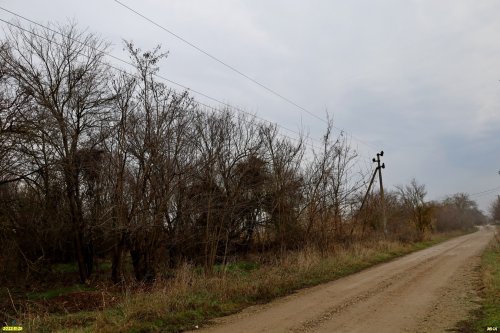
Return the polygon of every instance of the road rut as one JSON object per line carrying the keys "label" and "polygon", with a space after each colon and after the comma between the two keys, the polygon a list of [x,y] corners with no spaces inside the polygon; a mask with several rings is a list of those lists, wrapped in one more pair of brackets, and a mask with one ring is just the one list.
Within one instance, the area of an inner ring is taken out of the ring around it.
{"label": "road rut", "polygon": [[466,319],[468,312],[475,308],[477,299],[479,256],[494,234],[493,227],[483,227],[477,232],[459,237],[346,277],[315,287],[302,290],[292,295],[278,299],[266,305],[252,306],[237,314],[213,320],[213,324],[196,332],[240,333],[261,332],[271,333],[276,332],[418,332],[442,332],[452,328],[460,321]]}

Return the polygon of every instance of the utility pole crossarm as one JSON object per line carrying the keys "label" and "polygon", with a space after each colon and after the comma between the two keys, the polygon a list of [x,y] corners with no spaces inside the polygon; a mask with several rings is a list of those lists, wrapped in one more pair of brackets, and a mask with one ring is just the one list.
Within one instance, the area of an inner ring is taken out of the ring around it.
{"label": "utility pole crossarm", "polygon": [[373,158],[373,162],[377,163],[377,166],[376,171],[377,169],[379,175],[380,191],[381,200],[382,212],[382,219],[384,235],[387,235],[387,224],[386,209],[384,192],[382,178],[382,174],[381,169],[385,169],[385,163],[381,163],[380,156],[381,158],[384,154],[383,150],[379,153],[376,154],[377,158]]}

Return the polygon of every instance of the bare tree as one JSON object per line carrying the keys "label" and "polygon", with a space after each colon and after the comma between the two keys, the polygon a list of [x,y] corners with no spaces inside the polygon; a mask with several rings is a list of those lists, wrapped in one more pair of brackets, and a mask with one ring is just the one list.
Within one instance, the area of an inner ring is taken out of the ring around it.
{"label": "bare tree", "polygon": [[490,210],[490,214],[493,221],[497,224],[499,224],[500,222],[500,196],[496,196],[498,197],[491,203]]}
{"label": "bare tree", "polygon": [[292,143],[288,138],[279,138],[276,126],[262,126],[260,133],[264,147],[263,159],[269,164],[269,176],[266,199],[264,206],[265,210],[269,217],[269,226],[271,227],[282,253],[293,244],[294,248],[301,245],[303,239],[298,221],[301,212],[300,203],[302,200],[302,194],[303,178],[301,174],[301,163],[304,152],[304,141],[300,138],[298,142]]}
{"label": "bare tree", "polygon": [[[206,272],[211,272],[215,265],[251,251],[277,250],[281,253],[308,245],[316,246],[325,253],[338,243],[350,240],[355,226],[354,214],[360,202],[360,189],[365,185],[366,177],[359,169],[357,152],[344,132],[333,136],[333,120],[329,118],[321,150],[312,152],[313,161],[307,162],[306,140],[302,135],[296,140],[281,136],[276,126],[257,121],[255,117],[237,114],[230,108],[211,110],[203,109],[186,93],[175,92],[156,78],[160,61],[168,56],[157,47],[151,51],[142,51],[131,43],[125,43],[136,71],[132,73],[113,69],[103,59],[107,44],[94,35],[80,31],[72,24],[51,31],[34,28],[11,30],[0,44],[0,239],[14,259],[25,264],[27,274],[37,271],[42,275],[43,263],[77,261],[81,282],[88,280],[98,260],[112,260],[111,278],[115,283],[125,279],[124,258],[131,258],[135,280],[151,282],[160,274],[184,261],[204,266]],[[391,232],[404,233],[411,229],[421,237],[432,228],[431,204],[425,201],[425,187],[414,181],[387,195]],[[477,217],[477,207],[466,196],[454,196],[437,208],[461,213],[464,221]],[[377,230],[379,196],[375,193],[368,196],[363,219]]]}
{"label": "bare tree", "polygon": [[32,116],[29,125],[38,138],[43,138],[41,143],[34,144],[32,154],[44,154],[43,145],[55,155],[59,170],[63,177],[69,213],[69,221],[74,231],[74,241],[81,281],[85,281],[91,274],[93,265],[92,241],[83,211],[81,173],[79,162],[79,151],[83,148],[93,148],[98,142],[97,138],[102,124],[108,121],[108,112],[114,97],[109,88],[110,72],[103,59],[103,51],[108,45],[92,34],[78,31],[74,24],[56,27],[60,33],[34,28],[22,30],[9,30],[6,39],[8,49],[1,52],[0,56],[5,65],[5,72],[16,84],[22,92],[22,96],[30,100]]}
{"label": "bare tree", "polygon": [[155,81],[154,76],[158,70],[158,62],[167,55],[160,52],[159,47],[152,51],[144,52],[128,43],[128,49],[137,68],[139,78],[134,96],[135,102],[135,108],[133,113],[129,115],[130,129],[128,143],[128,147],[131,157],[130,169],[133,175],[132,197],[135,205],[129,230],[129,245],[136,278],[140,280],[152,281],[156,274],[156,268],[161,251],[165,251],[167,240],[167,228],[171,223],[172,208],[176,187],[177,175],[184,171],[179,169],[182,156],[187,153],[185,145],[187,141],[185,133],[189,123],[187,115],[194,106],[193,101],[186,92],[179,94],[168,88],[162,83]]}
{"label": "bare tree", "polygon": [[357,160],[357,153],[353,150],[344,133],[340,133],[337,137],[333,139],[333,121],[329,116],[328,125],[323,140],[322,150],[314,153],[314,161],[309,164],[306,172],[307,178],[304,191],[307,197],[305,206],[307,226],[306,231],[308,235],[315,229],[315,236],[311,235],[311,240],[316,241],[322,251],[326,251],[332,244],[333,238],[341,239],[345,236],[344,223],[349,216],[351,205],[360,186],[365,177],[354,168]]}
{"label": "bare tree", "polygon": [[411,223],[413,223],[420,237],[423,237],[426,231],[430,231],[432,228],[432,221],[431,216],[432,206],[424,200],[427,193],[423,184],[418,184],[416,180],[413,178],[409,185],[401,186],[396,187],[398,192],[400,201],[405,209]]}

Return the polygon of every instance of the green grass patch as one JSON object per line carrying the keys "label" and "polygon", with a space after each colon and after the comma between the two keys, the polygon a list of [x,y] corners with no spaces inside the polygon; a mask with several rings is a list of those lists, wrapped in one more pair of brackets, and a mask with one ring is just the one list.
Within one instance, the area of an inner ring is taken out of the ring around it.
{"label": "green grass patch", "polygon": [[[53,273],[63,274],[78,273],[78,264],[73,262],[74,263],[59,263],[53,264],[51,268]],[[102,261],[97,264],[96,270],[101,271],[110,271],[112,266],[111,261],[107,260],[109,261]]]}
{"label": "green grass patch", "polygon": [[[481,262],[482,280],[484,288],[482,292],[482,306],[474,325],[475,332],[486,332],[488,327],[496,327],[499,332],[500,330],[500,236],[497,231],[496,237],[489,245],[482,255]],[[496,230],[500,231],[500,227]]]}
{"label": "green grass patch", "polygon": [[28,299],[32,300],[49,299],[67,294],[75,292],[90,291],[94,291],[95,289],[85,285],[76,284],[78,285],[69,286],[51,289],[38,292],[32,292],[27,294]]}
{"label": "green grass patch", "polygon": [[65,274],[70,273],[74,273],[78,272],[78,265],[75,263],[57,263],[52,266],[52,271],[56,273]]}
{"label": "green grass patch", "polygon": [[260,264],[258,262],[246,261],[238,261],[240,262],[231,263],[224,265],[215,265],[214,268],[214,272],[219,273],[231,273],[243,275],[249,274],[251,272],[259,268],[260,268]]}

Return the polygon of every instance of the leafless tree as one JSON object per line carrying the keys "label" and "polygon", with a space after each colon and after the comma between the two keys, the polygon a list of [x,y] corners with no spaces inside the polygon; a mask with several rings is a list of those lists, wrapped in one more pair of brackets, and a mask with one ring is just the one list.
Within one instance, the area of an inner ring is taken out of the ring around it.
{"label": "leafless tree", "polygon": [[[69,213],[69,221],[74,231],[74,242],[81,280],[85,281],[90,275],[93,267],[92,241],[83,210],[81,172],[79,164],[79,151],[84,148],[91,149],[98,143],[97,139],[102,124],[108,121],[108,112],[114,97],[109,88],[110,72],[104,62],[102,50],[106,50],[107,44],[92,34],[78,31],[74,25],[58,26],[58,33],[33,27],[23,30],[11,28],[6,37],[7,49],[2,51],[0,55],[7,76],[11,78],[22,93],[23,98],[29,99],[31,107],[25,115],[29,128],[40,141],[31,144],[31,151],[27,154],[43,156],[48,151],[52,154],[63,177]],[[43,165],[40,171],[49,165]],[[37,161],[43,160],[37,156]]]}
{"label": "leafless tree", "polygon": [[414,225],[420,237],[423,237],[426,231],[430,231],[432,229],[431,218],[432,206],[424,200],[427,193],[424,185],[419,183],[413,178],[409,185],[396,187],[398,192],[400,201],[405,209],[409,219]]}
{"label": "leafless tree", "polygon": [[301,174],[301,163],[304,152],[304,142],[302,138],[296,142],[292,142],[288,139],[279,137],[276,126],[262,126],[260,133],[263,142],[264,148],[263,158],[269,166],[269,179],[266,187],[267,191],[266,200],[264,205],[266,214],[268,214],[268,224],[273,232],[282,253],[293,244],[293,246],[299,246],[301,237],[298,221],[301,212],[300,207],[300,203],[302,199],[302,192],[303,178]]}
{"label": "leafless tree", "polygon": [[137,280],[152,280],[155,276],[160,252],[165,250],[167,242],[167,232],[173,228],[172,218],[174,201],[179,175],[185,172],[183,162],[184,157],[188,154],[188,134],[189,115],[194,107],[193,101],[186,93],[178,94],[153,78],[158,70],[158,62],[167,55],[161,53],[159,48],[149,52],[143,52],[135,47],[129,42],[127,46],[137,69],[137,82],[135,91],[132,96],[134,108],[127,116],[127,151],[130,156],[128,168],[132,176],[131,194],[133,205],[130,221],[128,225],[128,243]]}
{"label": "leafless tree", "polygon": [[[305,215],[306,219],[306,233],[311,236],[310,240],[316,241],[322,251],[326,251],[332,244],[334,238],[341,239],[345,237],[344,225],[352,216],[351,206],[357,198],[356,194],[364,181],[365,176],[356,169],[357,154],[342,131],[335,139],[333,133],[333,122],[330,117],[323,140],[322,150],[314,153],[314,159],[307,167],[304,191],[306,195]],[[310,233],[314,232],[315,237]]]}
{"label": "leafless tree", "polygon": [[[356,225],[354,215],[360,203],[360,192],[366,184],[365,173],[360,172],[357,153],[345,133],[333,134],[333,120],[329,118],[321,149],[310,154],[303,134],[295,140],[282,136],[277,126],[258,121],[254,116],[235,113],[231,108],[213,109],[202,108],[187,92],[177,93],[157,78],[160,62],[168,56],[158,47],[150,51],[142,51],[129,41],[125,44],[135,69],[129,72],[110,67],[104,59],[107,44],[91,33],[79,31],[74,24],[54,27],[53,31],[36,28],[11,29],[0,43],[0,241],[7,245],[14,261],[24,262],[28,272],[36,271],[53,263],[75,260],[78,264],[80,281],[85,282],[90,278],[98,260],[111,260],[111,281],[120,282],[125,279],[124,258],[131,259],[135,280],[151,283],[160,274],[186,260],[201,266],[210,273],[215,265],[251,251],[277,250],[281,253],[313,244],[326,254],[336,243],[347,241]],[[421,235],[431,228],[431,205],[425,201],[425,187],[412,180],[410,185],[398,187],[398,192],[387,194],[389,226],[393,233],[403,232],[410,222]],[[363,218],[376,230],[378,217],[378,195],[369,195]],[[469,201],[455,197],[446,207],[470,205]]]}
{"label": "leafless tree", "polygon": [[490,211],[491,217],[494,222],[498,224],[500,220],[500,196],[497,196],[490,206]]}

